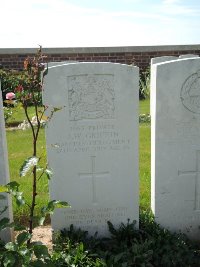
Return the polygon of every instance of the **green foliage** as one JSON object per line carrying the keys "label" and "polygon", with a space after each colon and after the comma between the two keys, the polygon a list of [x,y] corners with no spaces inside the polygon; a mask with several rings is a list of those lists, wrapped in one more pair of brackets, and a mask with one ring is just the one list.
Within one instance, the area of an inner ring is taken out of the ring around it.
{"label": "green foliage", "polygon": [[[19,191],[19,187],[20,185],[15,181],[13,181],[4,186],[5,190],[4,192],[6,192],[12,195],[15,199],[17,206],[19,207],[25,204],[25,201],[23,196],[23,192],[21,192]],[[2,189],[3,191],[3,186],[1,186],[1,192],[3,192]]]}
{"label": "green foliage", "polygon": [[82,267],[89,266],[100,267],[107,266],[104,261],[97,253],[92,251],[92,249],[98,242],[95,235],[94,237],[89,237],[87,231],[83,231],[80,229],[75,229],[72,224],[69,229],[65,229],[59,234],[55,237],[54,251],[52,255],[52,260],[58,264],[57,266],[78,266]]}
{"label": "green foliage", "polygon": [[140,91],[139,93],[140,99],[146,99],[150,98],[150,68],[146,69],[142,74],[141,72],[139,83],[140,87]]}
{"label": "green foliage", "polygon": [[104,266],[113,267],[132,266],[141,267],[145,266],[154,267],[197,267],[200,261],[200,250],[196,247],[182,234],[174,234],[165,229],[161,228],[154,220],[153,215],[149,212],[142,212],[140,215],[140,229],[136,229],[136,222],[132,222],[128,221],[127,224],[121,224],[117,230],[109,221],[108,225],[110,233],[110,238],[97,238],[97,236],[92,237],[88,237],[87,232],[75,229],[72,225],[69,230],[63,230],[56,240],[55,248],[57,252],[66,252],[70,255],[73,251],[74,247],[83,243],[86,251],[88,252],[88,256],[92,255],[97,259],[101,259],[106,265]]}
{"label": "green foliage", "polygon": [[65,249],[63,250],[56,249],[52,256],[52,260],[55,265],[56,266],[60,266],[72,267],[70,266],[77,267],[102,267],[107,266],[104,261],[98,258],[97,255],[91,254],[86,250],[83,243],[82,242],[78,243],[72,244],[69,239],[68,240],[65,244]]}
{"label": "green foliage", "polygon": [[71,206],[67,203],[68,202],[62,201],[53,200],[49,202],[46,206],[42,207],[41,212],[41,216],[39,220],[39,225],[43,225],[45,219],[47,215],[52,215],[55,209],[58,208],[66,208]]}
{"label": "green foliage", "polygon": [[51,257],[46,246],[39,242],[31,242],[28,246],[27,243],[31,238],[31,234],[26,231],[22,231],[24,232],[19,233],[15,241],[13,242],[6,243],[4,247],[3,244],[0,247],[0,266],[5,267],[19,267],[40,266],[56,266],[52,264],[51,263]]}

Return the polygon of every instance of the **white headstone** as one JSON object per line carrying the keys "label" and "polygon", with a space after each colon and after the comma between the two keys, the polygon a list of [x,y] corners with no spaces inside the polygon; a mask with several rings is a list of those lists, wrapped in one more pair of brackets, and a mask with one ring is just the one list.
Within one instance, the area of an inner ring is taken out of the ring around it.
{"label": "white headstone", "polygon": [[152,148],[151,152],[152,178],[152,186],[151,190],[152,196],[152,209],[158,223],[174,231],[182,231],[190,237],[194,239],[200,237],[200,231],[199,227],[200,223],[200,58],[186,59],[159,64],[152,65],[152,88],[151,92],[153,101],[152,106],[151,120],[152,126]]}
{"label": "white headstone", "polygon": [[181,59],[193,58],[200,57],[198,55],[194,54],[183,54],[185,55],[181,55],[180,54],[179,59]]}
{"label": "white headstone", "polygon": [[116,226],[122,222],[126,223],[128,219],[138,221],[138,100],[138,82],[139,72],[137,67],[110,63],[76,63],[50,68],[45,80],[44,95],[44,103],[54,107],[63,107],[60,111],[55,113],[47,128],[47,147],[49,163],[53,170],[54,175],[50,184],[50,198],[68,201],[72,208],[67,209],[57,209],[52,218],[52,226],[55,230],[64,228],[73,224],[93,234],[98,230],[99,236],[108,235],[107,221],[111,221]]}
{"label": "white headstone", "polygon": [[178,58],[179,57],[171,56],[163,56],[161,57],[156,57],[151,59],[151,65],[154,64],[160,63],[173,60],[177,60]]}
{"label": "white headstone", "polygon": [[[3,109],[2,97],[1,90],[0,91],[0,185],[4,185],[8,183],[9,183],[9,176],[8,159],[7,146],[5,130],[4,116]],[[4,210],[5,206],[6,207],[8,208],[0,215],[0,219],[5,218],[3,217],[9,218],[11,222],[13,221],[12,208],[12,204],[10,196],[7,194],[2,194],[4,193],[0,194],[0,197],[4,195],[5,199],[0,199],[0,211]],[[0,238],[6,242],[11,241],[13,238],[13,231],[10,229],[6,229],[0,232]],[[0,84],[0,90],[1,88],[1,82]]]}

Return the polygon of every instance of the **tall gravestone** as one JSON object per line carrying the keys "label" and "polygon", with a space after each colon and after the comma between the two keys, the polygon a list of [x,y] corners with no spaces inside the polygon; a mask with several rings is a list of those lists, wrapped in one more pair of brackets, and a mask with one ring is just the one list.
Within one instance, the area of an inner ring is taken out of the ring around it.
{"label": "tall gravestone", "polygon": [[[5,131],[4,115],[3,111],[3,107],[1,89],[0,92],[0,185],[4,185],[8,183],[9,181],[9,173],[8,162],[7,145]],[[7,206],[7,209],[0,215],[0,219],[5,218],[3,217],[9,218],[11,222],[13,221],[12,208],[12,204],[10,196],[6,194],[0,194],[0,214]],[[13,231],[10,229],[6,229],[0,232],[0,238],[6,242],[11,241],[13,238]],[[1,199],[1,196],[6,197],[3,199]],[[0,90],[1,88],[1,82],[0,84]]]}
{"label": "tall gravestone", "polygon": [[152,209],[155,215],[157,222],[173,231],[177,231],[181,230],[191,238],[196,239],[200,239],[200,231],[199,227],[200,223],[200,58],[185,59],[152,65],[152,86],[151,90],[152,98],[152,145],[151,153],[152,179],[152,186],[151,190],[152,194]]}
{"label": "tall gravestone", "polygon": [[138,97],[138,82],[139,72],[137,67],[110,63],[75,63],[49,68],[48,74],[45,79],[43,100],[50,108],[61,107],[62,109],[54,114],[46,131],[48,159],[54,174],[50,186],[50,193],[51,199],[67,200],[72,207],[67,209],[57,209],[52,217],[52,226],[55,230],[64,228],[72,224],[93,234],[97,231],[101,237],[108,234],[107,221],[111,221],[116,226],[122,222],[126,223],[128,219],[138,221]]}

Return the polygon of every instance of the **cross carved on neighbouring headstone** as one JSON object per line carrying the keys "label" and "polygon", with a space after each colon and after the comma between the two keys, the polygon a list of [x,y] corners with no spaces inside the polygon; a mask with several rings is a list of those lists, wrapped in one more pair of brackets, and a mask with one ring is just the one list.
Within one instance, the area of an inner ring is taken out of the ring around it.
{"label": "cross carved on neighbouring headstone", "polygon": [[96,157],[95,156],[91,156],[91,172],[85,173],[79,173],[79,177],[82,178],[91,178],[92,182],[92,202],[93,204],[97,204],[97,196],[96,183],[96,179],[99,178],[108,178],[109,176],[109,172],[96,172],[95,169],[96,169],[95,160]]}
{"label": "cross carved on neighbouring headstone", "polygon": [[178,171],[178,175],[185,175],[189,176],[191,175],[195,175],[195,195],[194,206],[194,210],[199,211],[200,211],[200,150],[196,151],[196,166],[194,171]]}

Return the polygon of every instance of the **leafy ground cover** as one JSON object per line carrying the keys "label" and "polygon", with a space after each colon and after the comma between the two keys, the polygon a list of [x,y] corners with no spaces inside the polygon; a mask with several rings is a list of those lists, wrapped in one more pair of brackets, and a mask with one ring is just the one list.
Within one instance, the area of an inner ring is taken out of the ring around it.
{"label": "leafy ground cover", "polygon": [[[140,215],[140,229],[135,228],[135,222],[128,221],[127,224],[121,224],[117,229],[111,224],[113,223],[108,222],[108,226],[110,233],[110,237],[108,238],[88,237],[87,232],[76,229],[72,226],[68,229],[64,229],[61,233],[55,240],[54,248],[58,255],[56,260],[62,264],[65,258],[69,263],[74,264],[77,257],[80,263],[87,258],[93,261],[93,265],[76,265],[79,266],[96,266],[119,267],[128,267],[132,266],[141,267],[195,267],[199,266],[200,260],[200,254],[198,248],[193,244],[182,234],[173,234],[166,230],[159,227],[159,225],[155,223],[152,215],[148,212],[142,212]],[[70,266],[72,265],[60,265],[63,266]],[[63,254],[60,254],[61,250]]]}

